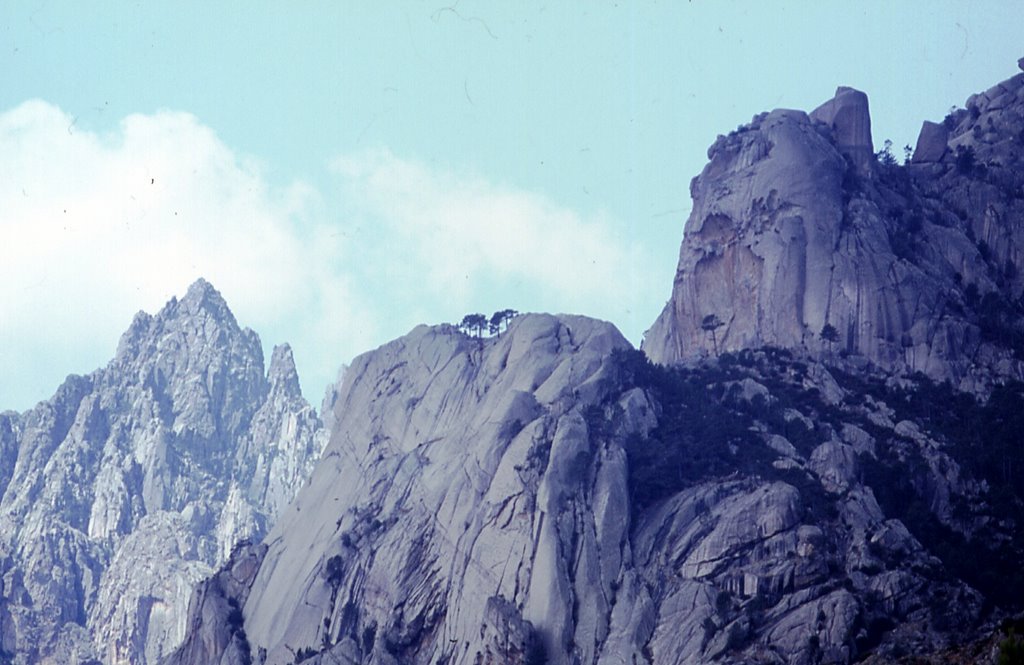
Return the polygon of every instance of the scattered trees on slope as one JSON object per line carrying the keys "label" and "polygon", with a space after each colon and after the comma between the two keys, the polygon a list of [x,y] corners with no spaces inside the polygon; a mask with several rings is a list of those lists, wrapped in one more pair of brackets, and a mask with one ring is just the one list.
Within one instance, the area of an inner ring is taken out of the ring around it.
{"label": "scattered trees on slope", "polygon": [[[1011,536],[988,537],[983,531],[993,525],[1017,523],[1024,501],[1024,383],[1012,382],[996,388],[985,403],[944,383],[936,383],[918,374],[911,386],[892,388],[880,380],[864,380],[833,369],[833,376],[848,390],[881,400],[896,410],[895,420],[917,421],[932,437],[946,441],[946,452],[955,460],[963,474],[985,482],[989,487],[979,513],[972,515],[977,524],[985,524],[969,539],[940,521],[933,513],[930,500],[927,463],[919,456],[902,460],[892,445],[880,445],[878,459],[863,457],[864,482],[871,486],[885,515],[900,519],[913,535],[955,575],[983,593],[991,604],[1015,611],[1024,607],[1024,574],[1019,563],[1024,552],[1024,529],[1013,525]],[[967,505],[958,502],[959,510],[967,510]],[[969,516],[963,513],[958,519],[968,520]]]}
{"label": "scattered trees on slope", "polygon": [[500,333],[502,329],[507,330],[509,324],[514,317],[519,313],[511,309],[504,309],[495,312],[491,317],[489,321],[489,331],[491,335]]}
{"label": "scattered trees on slope", "polygon": [[633,439],[627,449],[633,509],[638,512],[680,490],[707,479],[728,476],[738,470],[769,469],[774,456],[751,429],[752,420],[729,406],[726,384],[732,375],[729,369],[722,373],[712,369],[692,371],[677,367],[667,367],[651,363],[641,351],[616,351],[614,357],[624,386],[643,387],[662,406],[658,427],[645,439]]}
{"label": "scattered trees on slope", "polygon": [[[1024,555],[1024,528],[1017,526],[1024,503],[1024,382],[996,387],[986,403],[918,374],[907,385],[888,386],[883,378],[848,374],[835,367],[829,370],[849,396],[843,404],[831,405],[813,388],[805,388],[806,365],[776,349],[722,353],[718,361],[693,368],[654,366],[640,351],[621,351],[614,354],[622,388],[641,387],[659,406],[658,426],[645,437],[634,436],[626,447],[632,508],[637,513],[699,482],[736,476],[780,480],[799,488],[806,510],[817,519],[833,519],[836,499],[824,491],[821,484],[806,473],[774,467],[776,455],[763,441],[761,431],[782,434],[807,459],[818,445],[850,422],[877,439],[878,456],[858,455],[861,482],[872,489],[885,515],[900,520],[927,550],[938,557],[950,573],[982,592],[991,605],[1015,612],[1024,607],[1024,573],[1019,565]],[[985,483],[984,501],[972,503],[957,498],[952,505],[957,520],[977,525],[971,539],[944,522],[932,510],[930,486],[932,470],[920,453],[899,444],[899,435],[865,417],[859,406],[873,399],[895,410],[894,421],[913,421],[932,438],[939,440],[965,476]],[[749,377],[768,389],[770,398],[741,396],[742,381]],[[812,426],[786,415],[795,412],[806,414]]]}
{"label": "scattered trees on slope", "polygon": [[898,160],[892,152],[893,143],[890,139],[886,139],[882,150],[876,152],[875,157],[883,166],[890,167],[898,166]]}

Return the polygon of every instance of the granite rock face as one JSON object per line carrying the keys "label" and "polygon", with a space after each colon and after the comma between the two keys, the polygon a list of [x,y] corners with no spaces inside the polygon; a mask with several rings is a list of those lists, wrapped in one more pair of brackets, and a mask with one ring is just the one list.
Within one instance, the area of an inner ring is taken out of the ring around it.
{"label": "granite rock face", "polygon": [[88,376],[70,376],[51,399],[25,413],[0,415],[0,563],[2,575],[0,647],[18,663],[53,662],[153,663],[183,640],[188,599],[193,586],[223,562],[239,539],[260,538],[306,479],[323,443],[319,418],[301,396],[289,347],[277,347],[266,375],[259,338],[250,330],[240,328],[218,292],[201,279],[180,300],[173,299],[155,316],[139,313],[121,340],[113,361]]}
{"label": "granite rock face", "polygon": [[[498,613],[508,626],[549,625],[544,641],[552,653],[564,647],[574,635],[572,579],[582,572],[565,554],[577,534],[585,534],[578,546],[596,553],[603,541],[614,551],[624,539],[627,522],[622,501],[607,501],[600,511],[566,511],[570,503],[587,501],[578,473],[596,458],[606,462],[601,481],[622,492],[622,451],[591,437],[584,410],[608,396],[611,351],[629,346],[612,326],[579,317],[522,316],[501,338],[481,342],[454,331],[424,328],[355,361],[349,370],[338,401],[335,431],[309,486],[289,508],[267,540],[270,545],[245,607],[247,633],[256,655],[266,650],[266,662],[292,662],[290,649],[356,649],[381,655],[382,662],[426,662],[467,641],[492,654],[499,644],[480,644],[481,618]],[[598,571],[595,560],[586,565],[588,579],[610,583],[614,566]],[[598,585],[586,604],[608,604]],[[308,581],[295,585],[296,571],[309,571]]]}
{"label": "granite rock face", "polygon": [[[600,408],[615,387],[610,353],[630,346],[611,325],[583,318],[534,315],[520,317],[497,339],[477,340],[451,329],[419,327],[407,336],[353,361],[337,399],[335,431],[310,481],[267,537],[267,550],[242,610],[254,662],[291,663],[297,658],[357,658],[356,662],[435,662],[453,654],[461,662],[524,662],[527,652],[559,653],[575,640],[577,631],[606,630],[613,582],[620,574],[619,551],[627,541],[628,520],[622,442],[628,431],[642,431],[654,415],[641,393],[622,403],[632,419],[597,438],[588,423],[587,408]],[[588,628],[577,628],[577,614],[586,613]],[[192,617],[203,617],[206,607],[193,605]],[[232,662],[215,653],[207,662]],[[182,651],[173,663],[191,662]],[[587,560],[578,562],[570,553],[578,550]]]}
{"label": "granite rock face", "polygon": [[[192,597],[187,643],[166,663],[272,664],[309,663],[419,664],[548,663],[554,665],[652,663],[845,663],[906,647],[923,653],[946,646],[982,623],[984,597],[955,576],[892,514],[880,507],[869,470],[883,468],[928,487],[935,518],[955,525],[953,501],[979,505],[980,484],[964,477],[942,444],[880,399],[864,402],[824,368],[757,351],[724,372],[714,362],[681,379],[644,363],[611,325],[580,317],[526,315],[497,337],[480,341],[448,328],[421,328],[354,361],[339,392],[336,428],[309,485],[303,488],[262,544],[244,548],[235,556],[259,562],[255,574],[236,575],[230,563]],[[695,441],[695,453],[661,459],[689,426],[677,410],[715,416],[715,428],[737,424],[731,439]],[[662,381],[687,380],[699,405],[679,403]],[[716,473],[704,455],[720,456],[726,473]],[[242,581],[226,592],[224,576]]]}
{"label": "granite rock face", "polygon": [[915,164],[939,162],[947,150],[948,129],[944,124],[925,121],[919,134],[913,154],[912,161]]}
{"label": "granite rock face", "polygon": [[832,129],[836,145],[843,153],[848,155],[857,167],[865,171],[869,170],[874,160],[874,148],[872,138],[868,98],[865,93],[848,87],[839,87],[833,98],[820,106],[809,114],[811,119],[823,123]]}
{"label": "granite rock face", "polygon": [[[818,357],[829,354],[903,373],[919,371],[966,388],[982,390],[997,377],[1021,377],[1023,367],[1013,351],[1020,317],[1021,264],[1024,247],[1024,169],[1021,160],[1024,125],[1024,75],[1018,75],[968,99],[967,108],[950,115],[942,125],[926,124],[912,163],[901,167],[891,155],[865,160],[872,146],[866,96],[842,87],[834,99],[808,115],[798,111],[778,110],[756,116],[750,124],[717,140],[709,150],[710,163],[692,183],[693,209],[686,226],[672,296],[642,346],[654,361],[669,364],[694,360],[720,351],[774,345]],[[826,325],[835,330],[834,340],[821,336]]]}
{"label": "granite rock face", "polygon": [[946,653],[990,633],[1006,613],[1024,610],[1024,531],[1019,524],[1024,492],[1008,469],[1019,463],[1024,387],[997,383],[1020,375],[1020,242],[1024,77],[1016,77],[972,98],[943,122],[945,144],[905,166],[873,150],[866,96],[845,88],[816,112],[773,110],[711,146],[710,162],[691,187],[694,199],[671,300],[637,353],[610,324],[573,316],[521,315],[498,337],[475,339],[449,326],[425,327],[356,359],[330,397],[331,438],[311,477],[261,544],[242,545],[190,598],[185,642],[165,663],[429,665],[537,664],[572,665],[900,662],[901,657]]}

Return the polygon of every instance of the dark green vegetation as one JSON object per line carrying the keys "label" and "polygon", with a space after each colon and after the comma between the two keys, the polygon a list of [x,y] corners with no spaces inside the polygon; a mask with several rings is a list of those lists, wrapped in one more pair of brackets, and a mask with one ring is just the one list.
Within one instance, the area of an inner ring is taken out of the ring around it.
{"label": "dark green vegetation", "polygon": [[[872,487],[879,504],[888,516],[899,518],[924,546],[943,561],[949,571],[981,591],[992,605],[1015,610],[1024,609],[1024,530],[1018,520],[1024,506],[1024,384],[1016,382],[996,388],[986,403],[953,389],[948,383],[939,384],[919,375],[910,386],[888,387],[880,380],[869,380],[835,372],[836,378],[854,394],[880,399],[896,411],[896,419],[916,421],[927,434],[947,445],[946,451],[959,466],[964,476],[982,481],[989,487],[978,506],[960,500],[954,503],[953,524],[944,524],[932,513],[927,468],[923,459],[893,445],[880,445],[878,459],[863,459],[865,483]],[[970,539],[962,531],[973,532]]]}
{"label": "dark green vegetation", "polygon": [[617,355],[624,386],[644,388],[662,408],[657,429],[646,439],[633,439],[627,450],[630,467],[630,484],[634,509],[640,511],[654,503],[703,480],[727,476],[743,465],[748,472],[754,472],[774,458],[749,429],[751,420],[725,406],[725,389],[720,385],[708,390],[709,373],[651,364],[642,352],[626,351]]}
{"label": "dark green vegetation", "polygon": [[1006,630],[1006,637],[999,644],[999,649],[997,659],[997,665],[1024,665],[1024,640],[1018,632],[1020,627],[1011,625]]}
{"label": "dark green vegetation", "polygon": [[[717,361],[690,368],[653,366],[641,352],[627,351],[615,355],[623,387],[642,387],[660,406],[658,427],[646,438],[635,437],[627,447],[633,508],[637,513],[677,492],[702,482],[732,477],[752,477],[789,482],[800,490],[808,519],[818,522],[835,518],[837,495],[827,493],[815,477],[798,469],[777,469],[771,463],[780,457],[764,443],[768,434],[783,435],[804,458],[847,423],[861,428],[875,439],[876,455],[862,454],[856,458],[860,482],[871,488],[886,516],[900,519],[923,546],[942,561],[947,571],[980,591],[991,605],[1014,611],[1024,610],[1024,531],[1019,522],[1024,506],[1024,384],[1016,383],[996,388],[986,403],[919,375],[900,383],[829,368],[846,395],[838,405],[829,404],[809,380],[809,367],[783,350],[773,348],[722,354]],[[952,515],[936,515],[934,472],[914,442],[871,421],[866,415],[884,405],[895,412],[892,422],[912,421],[959,466],[960,478],[974,480],[981,489],[978,498],[952,497]]]}
{"label": "dark green vegetation", "polygon": [[481,338],[486,333],[492,335],[498,334],[503,330],[507,330],[509,323],[519,314],[516,310],[504,309],[494,312],[489,318],[480,313],[473,313],[465,315],[460,323],[454,326],[465,334]]}
{"label": "dark green vegetation", "polygon": [[[1019,321],[1024,321],[1024,303],[1021,299],[1011,300],[997,292],[989,292],[979,298],[977,289],[972,283],[965,292],[966,301],[977,313],[977,324],[984,340],[1006,347],[1019,359],[1024,358],[1024,330],[1020,329]],[[1004,269],[1007,274],[1016,273],[1016,267],[1009,261]]]}
{"label": "dark green vegetation", "polygon": [[[819,400],[816,390],[805,390],[794,385],[805,368],[802,364],[779,365],[780,375],[767,382],[754,368],[755,364],[772,365],[789,357],[788,352],[777,348],[756,352],[723,353],[718,361],[698,368],[666,367],[650,363],[641,351],[627,351],[616,354],[621,380],[626,388],[641,387],[660,405],[659,426],[646,439],[634,438],[627,449],[633,506],[637,512],[683,489],[704,481],[741,475],[788,482],[803,491],[809,510],[823,514],[831,513],[833,508],[820,485],[805,473],[794,470],[780,470],[771,465],[779,456],[765,444],[761,429],[785,436],[806,457],[826,434],[796,419],[787,419],[785,411],[796,405],[815,405]],[[756,393],[745,399],[743,380],[753,376],[771,392],[768,396]]]}

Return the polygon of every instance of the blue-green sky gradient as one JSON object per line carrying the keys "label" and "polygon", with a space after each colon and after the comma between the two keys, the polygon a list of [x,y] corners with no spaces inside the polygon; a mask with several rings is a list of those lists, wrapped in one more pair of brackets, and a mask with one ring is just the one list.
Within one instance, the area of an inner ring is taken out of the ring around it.
{"label": "blue-green sky gradient", "polygon": [[[0,227],[7,239],[0,260],[0,408],[23,409],[50,395],[67,372],[86,373],[108,360],[135,310],[153,311],[202,273],[221,289],[241,322],[258,330],[267,344],[292,341],[307,395],[315,401],[342,362],[419,324],[455,320],[468,311],[502,309],[571,311],[611,319],[636,344],[668,298],[689,201],[688,182],[704,165],[709,144],[759,112],[778,107],[811,109],[848,84],[870,96],[875,142],[914,143],[922,119],[940,120],[952,106],[1018,71],[1024,8],[1020,2],[694,2],[671,3],[185,2],[12,2],[0,6],[0,145],[17,159],[0,154]],[[168,194],[137,208],[137,193],[110,189],[109,229],[90,233],[103,215],[102,189],[109,173],[138,172],[138,182],[167,184]],[[153,264],[118,270],[144,233],[176,248],[167,256],[180,271]],[[82,233],[52,253],[43,234]],[[160,156],[144,148],[152,135],[168,142]],[[70,189],[47,180],[69,172],[77,185]],[[88,300],[90,315],[66,302]],[[89,261],[75,257],[75,246],[90,253]]]}

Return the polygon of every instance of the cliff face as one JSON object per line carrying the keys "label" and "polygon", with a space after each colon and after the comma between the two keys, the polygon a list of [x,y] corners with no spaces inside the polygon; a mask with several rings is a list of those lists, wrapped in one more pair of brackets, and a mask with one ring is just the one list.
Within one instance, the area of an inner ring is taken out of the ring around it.
{"label": "cliff face", "polygon": [[978,96],[940,125],[926,123],[911,164],[875,156],[866,96],[848,88],[813,113],[769,112],[711,146],[709,165],[693,183],[694,212],[688,224],[672,299],[638,353],[609,324],[574,316],[521,315],[499,336],[480,340],[446,326],[423,328],[356,359],[331,401],[331,439],[311,478],[262,543],[244,546],[191,596],[185,641],[166,663],[434,665],[535,664],[570,665],[899,662],[902,657],[965,652],[964,643],[985,636],[1008,614],[1024,610],[1024,547],[1021,433],[1024,421],[1024,384],[999,381],[1021,375],[1020,231],[1024,202],[1024,78],[1018,76]]}
{"label": "cliff face", "polygon": [[[616,402],[629,416],[618,428],[597,436],[589,411],[614,398],[611,353],[629,345],[611,325],[583,318],[533,315],[520,318],[498,339],[476,340],[450,329],[418,328],[405,337],[357,359],[348,371],[337,402],[335,431],[311,480],[266,539],[267,550],[243,608],[246,632],[256,662],[288,663],[319,651],[375,662],[436,662],[448,656],[467,663],[488,654],[489,662],[504,662],[507,654],[545,649],[556,654],[585,633],[594,652],[593,630],[608,631],[614,583],[620,576],[628,527],[623,440],[629,432],[642,432],[651,418],[650,407],[640,390]],[[209,613],[194,601],[192,615],[195,621]],[[197,653],[190,640],[181,654]],[[189,654],[170,662],[189,662]]]}
{"label": "cliff face", "polygon": [[[471,647],[497,654],[509,632],[492,632],[493,643],[481,644],[482,617],[491,615],[511,625],[544,624],[553,652],[573,640],[575,612],[607,614],[607,588],[618,568],[613,555],[625,540],[623,457],[618,444],[625,432],[610,433],[606,442],[591,436],[584,410],[608,397],[610,352],[629,346],[612,326],[579,317],[524,316],[501,338],[480,343],[457,332],[423,328],[356,361],[348,371],[336,411],[336,432],[303,495],[289,508],[267,540],[269,547],[245,607],[246,629],[256,654],[266,649],[268,662],[291,662],[297,648],[357,650],[399,663],[441,658],[457,644],[462,655]],[[577,474],[600,459],[600,497]],[[573,581],[579,575],[588,579],[586,602],[575,597]],[[643,397],[628,406],[642,428]],[[582,565],[567,554],[576,550],[589,552]],[[597,554],[607,552],[603,567]]]}
{"label": "cliff face", "polygon": [[[1020,359],[1015,356],[1022,284],[1018,268],[1024,243],[1024,178],[1021,161],[1024,137],[1024,73],[968,100],[967,108],[951,115],[943,124],[925,123],[912,163],[900,167],[893,156],[874,159],[866,95],[845,87],[813,113],[779,110],[760,115],[728,136],[721,136],[708,151],[710,162],[692,183],[693,209],[687,224],[671,299],[645,338],[643,348],[654,361],[669,364],[701,358],[719,351],[774,345],[809,354],[838,351],[856,363],[870,362],[888,371],[919,372],[969,388],[984,388],[994,376],[1021,377]],[[835,340],[821,338],[826,324],[836,330]]]}
{"label": "cliff face", "polygon": [[24,413],[1,416],[0,524],[3,579],[0,641],[3,650],[18,662],[83,662],[91,657],[110,663],[150,663],[182,641],[189,589],[224,560],[239,539],[260,538],[307,476],[320,448],[320,420],[300,395],[289,348],[277,347],[266,375],[258,336],[240,328],[218,292],[202,279],[155,316],[140,313],[123,336],[114,359],[104,368],[84,377],[70,376],[53,398]]}
{"label": "cliff face", "polygon": [[[236,560],[258,561],[258,571],[239,575],[232,561],[193,595],[186,643],[167,663],[527,663],[569,664],[751,662],[851,662],[869,653],[928,652],[972,634],[985,619],[984,598],[904,524],[901,502],[945,528],[997,541],[983,516],[985,491],[948,452],[948,443],[925,432],[895,393],[864,401],[859,385],[783,355],[748,352],[724,368],[713,364],[684,373],[650,366],[610,325],[580,317],[528,315],[496,339],[476,340],[446,328],[422,328],[355,361],[339,394],[336,429],[309,483],[260,545],[240,550]],[[892,500],[887,484],[896,476],[921,489]]]}

